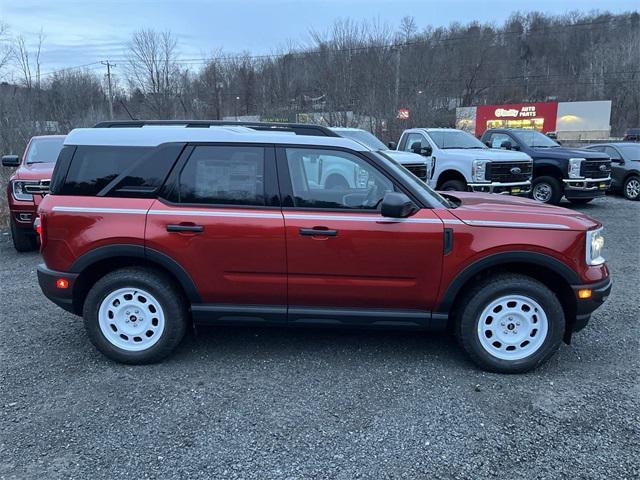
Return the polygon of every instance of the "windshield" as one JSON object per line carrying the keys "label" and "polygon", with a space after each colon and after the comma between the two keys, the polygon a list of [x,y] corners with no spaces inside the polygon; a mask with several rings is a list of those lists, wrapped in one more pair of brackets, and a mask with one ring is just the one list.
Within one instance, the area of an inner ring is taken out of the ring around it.
{"label": "windshield", "polygon": [[336,133],[343,137],[352,139],[361,143],[373,150],[388,150],[387,146],[386,146],[376,137],[371,133],[367,131],[363,130],[343,130],[337,129]]}
{"label": "windshield", "polygon": [[640,161],[640,144],[631,144],[627,145],[622,145],[618,146],[619,150],[621,151],[622,155],[625,160],[636,161]]}
{"label": "windshield", "polygon": [[534,130],[528,131],[518,131],[514,132],[517,138],[523,143],[530,147],[544,148],[559,147],[560,145],[553,140],[547,136],[539,132]]}
{"label": "windshield", "polygon": [[440,131],[428,131],[426,132],[439,149],[485,149],[489,148],[472,135],[466,132],[458,130],[444,130]]}
{"label": "windshield", "polygon": [[409,184],[421,192],[426,196],[430,197],[432,201],[446,208],[455,207],[448,200],[435,191],[424,182],[405,168],[398,162],[383,152],[379,152],[379,155],[383,157],[387,162],[401,178],[403,183]]}
{"label": "windshield", "polygon": [[34,138],[31,142],[27,153],[26,160],[26,164],[41,163],[55,163],[62,148],[63,147],[64,137],[60,137],[58,138]]}

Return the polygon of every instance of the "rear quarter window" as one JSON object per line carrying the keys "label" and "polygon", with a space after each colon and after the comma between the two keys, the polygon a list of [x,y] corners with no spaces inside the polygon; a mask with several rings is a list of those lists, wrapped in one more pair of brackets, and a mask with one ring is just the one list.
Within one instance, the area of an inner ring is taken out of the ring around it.
{"label": "rear quarter window", "polygon": [[158,147],[94,146],[77,146],[66,175],[63,186],[59,189],[61,194],[83,196],[131,196],[138,197],[153,196],[163,182],[183,147],[182,143]]}

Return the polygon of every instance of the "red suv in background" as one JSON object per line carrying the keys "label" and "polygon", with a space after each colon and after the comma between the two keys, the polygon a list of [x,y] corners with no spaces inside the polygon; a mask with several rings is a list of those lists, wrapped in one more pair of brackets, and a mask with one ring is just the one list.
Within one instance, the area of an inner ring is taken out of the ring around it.
{"label": "red suv in background", "polygon": [[26,148],[22,158],[17,155],[6,155],[2,157],[2,165],[8,167],[19,167],[10,178],[7,190],[11,232],[15,249],[20,252],[37,249],[37,236],[33,226],[38,206],[44,195],[48,193],[50,180],[55,163],[62,147],[65,136],[36,136],[31,139]]}
{"label": "red suv in background", "polygon": [[[450,328],[473,360],[485,369],[503,372],[524,372],[542,363],[589,320],[591,313],[607,298],[612,284],[601,252],[604,240],[600,223],[581,213],[513,197],[469,193],[441,196],[396,162],[350,139],[258,131],[243,127],[184,128],[170,127],[77,129],[68,134],[52,179],[51,192],[40,204],[42,264],[37,272],[43,294],[63,308],[83,317],[90,340],[108,357],[127,364],[160,361],[177,346],[191,322],[203,324],[376,327],[433,330]],[[351,185],[329,188],[321,181],[324,167],[339,164],[353,175]]]}

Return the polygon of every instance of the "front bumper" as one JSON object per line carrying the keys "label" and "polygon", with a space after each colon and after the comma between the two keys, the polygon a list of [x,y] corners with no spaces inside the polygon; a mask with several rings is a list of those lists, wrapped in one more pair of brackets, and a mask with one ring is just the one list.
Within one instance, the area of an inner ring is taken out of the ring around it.
{"label": "front bumper", "polygon": [[[38,264],[37,271],[38,281],[41,289],[45,296],[54,303],[64,309],[72,313],[76,314],[73,301],[74,297],[73,292],[74,286],[79,274],[55,271],[47,268],[45,264]],[[58,282],[62,279],[67,281],[67,288],[58,288]]]}
{"label": "front bumper", "polygon": [[474,192],[495,193],[513,195],[528,195],[531,191],[531,181],[525,181],[523,182],[512,182],[502,183],[498,182],[484,183],[469,183],[468,185]]}
{"label": "front bumper", "polygon": [[606,191],[610,188],[611,182],[611,177],[599,179],[586,178],[580,179],[563,179],[565,190],[565,196],[574,196],[586,193],[589,194],[596,194],[590,196],[597,196],[604,195]]}
{"label": "front bumper", "polygon": [[36,212],[36,206],[28,208],[14,209],[10,209],[10,214],[11,220],[18,229],[24,233],[36,235],[34,228],[34,222],[37,215]]}
{"label": "front bumper", "polygon": [[[576,302],[576,316],[574,321],[571,326],[571,332],[577,332],[583,329],[588,323],[592,313],[604,303],[610,294],[612,287],[612,282],[609,276],[603,280],[592,284],[578,285],[572,285]],[[590,289],[592,293],[590,298],[581,300],[578,296],[578,290]]]}

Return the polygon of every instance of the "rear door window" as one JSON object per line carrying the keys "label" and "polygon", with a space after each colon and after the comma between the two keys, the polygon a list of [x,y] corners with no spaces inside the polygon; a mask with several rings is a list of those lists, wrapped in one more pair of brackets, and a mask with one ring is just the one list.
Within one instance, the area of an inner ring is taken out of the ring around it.
{"label": "rear door window", "polygon": [[264,177],[265,161],[265,148],[252,146],[196,146],[179,176],[177,197],[175,200],[181,203],[256,206],[266,206]]}

